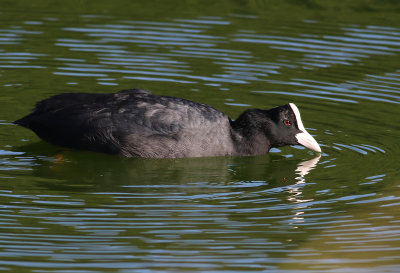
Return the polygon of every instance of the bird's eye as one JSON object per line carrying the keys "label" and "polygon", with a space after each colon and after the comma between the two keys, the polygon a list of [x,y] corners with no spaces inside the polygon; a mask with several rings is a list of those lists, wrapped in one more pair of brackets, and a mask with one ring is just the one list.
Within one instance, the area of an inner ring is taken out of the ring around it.
{"label": "bird's eye", "polygon": [[291,124],[289,120],[285,120],[283,121],[286,126],[290,126]]}

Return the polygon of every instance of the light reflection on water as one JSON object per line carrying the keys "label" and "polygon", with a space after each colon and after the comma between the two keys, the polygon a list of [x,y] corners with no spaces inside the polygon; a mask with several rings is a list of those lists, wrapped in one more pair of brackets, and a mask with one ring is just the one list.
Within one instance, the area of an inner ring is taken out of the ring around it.
{"label": "light reflection on water", "polygon": [[[0,268],[15,270],[26,269],[35,272],[98,272],[109,269],[124,272],[228,271],[321,272],[395,272],[399,265],[399,173],[396,165],[400,148],[397,140],[400,129],[397,124],[400,87],[398,64],[400,33],[397,27],[368,26],[348,24],[323,24],[311,19],[294,24],[265,26],[265,22],[257,16],[247,15],[177,17],[131,20],[112,16],[84,15],[76,22],[59,18],[55,15],[42,18],[26,18],[0,28],[1,95],[0,152],[0,242]],[[37,142],[37,137],[9,123],[28,112],[35,101],[60,92],[110,92],[133,87],[147,88],[158,94],[179,96],[211,104],[234,118],[247,107],[263,108],[294,101],[300,107],[307,128],[321,144],[323,152],[319,157],[301,147],[273,149],[269,155],[260,157],[169,160],[124,159],[84,152],[68,151]]]}

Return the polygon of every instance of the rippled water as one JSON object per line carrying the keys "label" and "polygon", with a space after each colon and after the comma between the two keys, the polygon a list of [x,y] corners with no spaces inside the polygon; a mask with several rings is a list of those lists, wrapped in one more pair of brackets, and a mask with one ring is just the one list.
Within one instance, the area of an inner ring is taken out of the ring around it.
{"label": "rippled water", "polygon": [[[340,3],[299,5],[289,2],[272,7],[251,1],[221,2],[216,6],[187,1],[150,4],[118,1],[111,5],[97,0],[95,7],[61,2],[55,7],[43,0],[42,3],[8,4],[1,12],[0,33],[0,271],[17,272],[374,272],[400,272],[400,146],[399,141],[400,67],[400,26],[395,13],[400,9],[396,1],[385,1],[385,5]],[[65,92],[111,92],[134,87],[148,89],[157,94],[178,96],[212,105],[234,118],[247,108],[267,108],[294,101],[301,110],[305,125],[321,145],[323,152],[321,156],[297,146],[274,149],[267,156],[152,160],[123,158],[60,148],[39,141],[33,133],[10,123],[31,110],[35,102],[48,96]]]}

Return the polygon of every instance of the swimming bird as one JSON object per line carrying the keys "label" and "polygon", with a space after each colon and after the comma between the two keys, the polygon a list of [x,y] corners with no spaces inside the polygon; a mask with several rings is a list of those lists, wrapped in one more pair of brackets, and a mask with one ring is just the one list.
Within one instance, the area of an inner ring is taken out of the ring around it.
{"label": "swimming bird", "polygon": [[112,93],[95,94],[91,93],[66,93],[53,96],[37,103],[32,113],[14,122],[33,131],[43,140],[55,145],[98,152],[121,155],[127,157],[164,158],[227,156],[239,156],[267,154],[272,147],[277,147],[300,144],[314,151],[321,152],[320,147],[316,141],[306,130],[303,125],[298,108],[292,103],[266,110],[258,109],[249,109],[243,112],[236,120],[232,120],[225,114],[208,105],[176,97],[154,95],[147,91],[139,89],[130,89]]}

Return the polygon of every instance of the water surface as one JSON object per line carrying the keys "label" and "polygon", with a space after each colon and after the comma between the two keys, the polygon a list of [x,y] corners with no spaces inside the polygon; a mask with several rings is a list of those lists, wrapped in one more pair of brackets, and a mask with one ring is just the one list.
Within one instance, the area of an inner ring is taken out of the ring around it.
{"label": "water surface", "polygon": [[[399,167],[400,41],[397,1],[340,3],[307,1],[302,6],[289,0],[272,6],[260,1],[222,1],[206,4],[194,1],[139,3],[119,1],[82,4],[20,1],[6,4],[1,12],[0,43],[0,270],[11,272],[347,272],[400,272],[400,174]],[[111,92],[134,87],[147,89],[156,94],[177,96],[209,104],[235,118],[246,108],[269,108],[293,101],[300,108],[305,125],[321,145],[323,153],[319,155],[298,146],[272,150],[269,155],[253,157],[228,157],[163,160],[131,159],[55,147],[42,142],[31,131],[12,125],[12,121],[28,113],[36,101],[62,92]]]}

